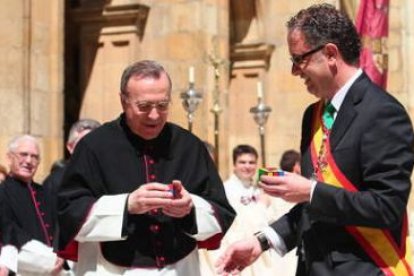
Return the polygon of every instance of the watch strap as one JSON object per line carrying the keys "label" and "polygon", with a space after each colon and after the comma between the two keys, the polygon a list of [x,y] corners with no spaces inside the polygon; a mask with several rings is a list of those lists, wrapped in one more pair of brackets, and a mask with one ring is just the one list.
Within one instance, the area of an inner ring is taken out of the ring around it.
{"label": "watch strap", "polygon": [[257,239],[258,239],[260,246],[263,252],[269,249],[270,248],[270,244],[265,234],[261,232],[257,232],[254,234]]}

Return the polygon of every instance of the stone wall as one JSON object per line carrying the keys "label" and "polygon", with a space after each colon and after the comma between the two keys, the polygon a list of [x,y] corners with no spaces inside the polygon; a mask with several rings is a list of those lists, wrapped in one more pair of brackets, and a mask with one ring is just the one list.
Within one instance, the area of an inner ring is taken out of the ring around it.
{"label": "stone wall", "polygon": [[63,41],[62,22],[64,7],[62,1],[34,0],[19,0],[17,1],[3,1],[0,13],[0,49],[1,53],[0,58],[0,116],[2,123],[0,135],[0,163],[6,163],[5,156],[7,142],[16,134],[28,133],[38,137],[41,144],[42,161],[36,179],[41,180],[48,171],[50,163],[62,154],[62,136],[63,130],[62,126],[63,104],[62,98],[63,76]]}

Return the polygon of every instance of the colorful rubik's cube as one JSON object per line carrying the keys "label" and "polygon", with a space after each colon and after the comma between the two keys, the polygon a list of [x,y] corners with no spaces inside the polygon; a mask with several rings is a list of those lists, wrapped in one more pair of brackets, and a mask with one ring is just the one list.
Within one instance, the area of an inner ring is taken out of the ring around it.
{"label": "colorful rubik's cube", "polygon": [[273,176],[284,176],[285,174],[286,173],[282,170],[275,168],[259,168],[258,173],[258,180],[260,180],[260,178],[262,175]]}

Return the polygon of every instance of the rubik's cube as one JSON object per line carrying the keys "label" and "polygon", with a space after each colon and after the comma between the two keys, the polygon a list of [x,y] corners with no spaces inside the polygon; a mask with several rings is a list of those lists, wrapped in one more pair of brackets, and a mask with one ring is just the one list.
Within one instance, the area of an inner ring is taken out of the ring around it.
{"label": "rubik's cube", "polygon": [[273,176],[284,176],[285,174],[286,173],[282,170],[274,168],[259,168],[258,173],[258,180],[260,180],[260,178],[262,175]]}
{"label": "rubik's cube", "polygon": [[178,183],[174,183],[174,182],[170,184],[168,184],[169,190],[172,193],[173,197],[173,198],[177,199],[175,198],[180,198],[181,186],[182,185]]}

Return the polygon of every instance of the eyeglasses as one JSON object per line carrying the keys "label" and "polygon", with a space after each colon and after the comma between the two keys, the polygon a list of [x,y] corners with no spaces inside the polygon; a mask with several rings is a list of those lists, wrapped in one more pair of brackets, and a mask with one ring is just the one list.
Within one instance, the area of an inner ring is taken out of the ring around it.
{"label": "eyeglasses", "polygon": [[320,45],[315,48],[300,55],[294,55],[290,57],[291,62],[295,65],[297,66],[303,63],[304,59],[309,56],[324,48],[326,46],[324,45]]}
{"label": "eyeglasses", "polygon": [[154,102],[150,102],[144,101],[136,102],[135,104],[140,112],[142,112],[146,113],[151,112],[154,107],[158,112],[165,112],[168,110],[170,103],[171,102],[166,100],[164,101]]}
{"label": "eyeglasses", "polygon": [[31,161],[37,164],[40,160],[40,156],[37,154],[31,154],[27,152],[13,152],[13,153],[20,161],[25,160],[28,158],[26,157],[30,157]]}

